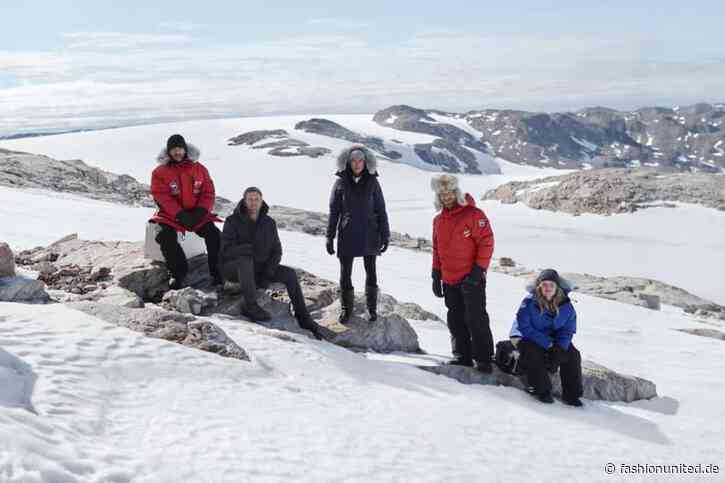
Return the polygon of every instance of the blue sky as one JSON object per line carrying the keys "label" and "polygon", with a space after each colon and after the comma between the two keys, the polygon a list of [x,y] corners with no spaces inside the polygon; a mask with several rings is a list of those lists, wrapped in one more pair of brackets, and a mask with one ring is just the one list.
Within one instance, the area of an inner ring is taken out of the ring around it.
{"label": "blue sky", "polygon": [[536,110],[571,110],[595,104],[627,109],[651,104],[668,105],[725,100],[725,47],[721,33],[725,2],[638,1],[578,2],[519,1],[492,6],[479,2],[448,0],[444,2],[336,2],[324,1],[222,2],[211,0],[189,2],[155,1],[2,1],[0,12],[0,134],[42,129],[66,129],[175,119],[292,113],[370,113],[393,104],[406,103],[421,107],[461,111],[491,107]]}

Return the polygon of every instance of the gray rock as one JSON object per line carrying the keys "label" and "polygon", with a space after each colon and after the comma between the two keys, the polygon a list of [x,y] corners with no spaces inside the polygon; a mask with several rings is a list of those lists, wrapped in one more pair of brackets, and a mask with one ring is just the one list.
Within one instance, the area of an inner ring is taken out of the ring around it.
{"label": "gray rock", "polygon": [[665,174],[654,169],[598,169],[522,182],[509,182],[485,193],[483,199],[499,200],[503,203],[512,204],[520,202],[532,208],[568,213],[576,215],[587,213],[610,215],[622,213],[630,213],[638,210],[656,206],[672,206],[673,201],[698,204],[725,211],[725,176],[716,176],[704,174],[680,173]]}
{"label": "gray rock", "polygon": [[[330,149],[323,147],[314,147],[303,141],[291,138],[286,130],[280,129],[274,130],[258,130],[245,133],[229,139],[228,145],[248,145],[255,149],[268,149],[268,154],[281,157],[304,156],[315,158],[331,153]],[[259,144],[264,140],[270,140],[272,141]]]}
{"label": "gray rock", "polygon": [[151,337],[159,338],[202,350],[215,353],[221,356],[248,361],[249,357],[246,352],[227,336],[223,330],[210,322],[196,319],[195,317],[154,307],[147,307],[136,309],[121,307],[104,303],[90,302],[75,302],[67,306],[98,318],[112,324],[124,327]]}
{"label": "gray rock", "polygon": [[[618,373],[598,364],[584,360],[582,364],[584,393],[583,397],[592,400],[597,400],[630,402],[657,397],[656,386],[653,382],[640,378]],[[438,366],[420,366],[421,369],[434,373],[447,376],[466,384],[500,385],[514,387],[522,390],[526,388],[525,379],[502,372],[495,366],[492,374],[483,374],[472,368],[458,366],[440,365]],[[551,376],[552,384],[552,391],[555,396],[561,397],[561,383],[558,374]]]}
{"label": "gray rock", "polygon": [[[119,175],[90,166],[79,160],[57,160],[46,156],[20,152],[14,152],[0,149],[0,186],[7,186],[15,188],[23,188],[44,189],[56,192],[74,193],[88,198],[135,206],[156,207],[150,192],[150,187],[127,175]],[[232,207],[230,201],[218,196],[215,210],[224,213]]]}
{"label": "gray rock", "polygon": [[51,299],[45,289],[45,285],[41,281],[20,276],[14,277],[4,277],[0,278],[0,301],[5,302],[42,303],[47,303]]}
{"label": "gray rock", "polygon": [[183,313],[188,313],[196,315],[200,314],[204,309],[215,306],[218,300],[216,293],[209,293],[189,287],[178,290],[171,290],[165,293],[162,299],[162,306]]}
{"label": "gray rock", "polygon": [[640,299],[644,301],[646,307],[653,310],[661,310],[661,297],[655,294],[639,293],[638,295]]}
{"label": "gray rock", "polygon": [[16,275],[15,268],[15,258],[13,253],[8,244],[0,241],[0,277],[13,277]]}
{"label": "gray rock", "polygon": [[411,352],[415,353],[421,351],[417,335],[415,331],[403,317],[395,313],[387,313],[379,312],[376,322],[370,322],[367,318],[367,314],[364,297],[357,293],[353,315],[347,323],[341,326],[337,321],[340,310],[340,305],[338,301],[313,313],[316,322],[325,328],[325,338],[336,344],[356,350],[370,350],[383,353],[396,352]]}

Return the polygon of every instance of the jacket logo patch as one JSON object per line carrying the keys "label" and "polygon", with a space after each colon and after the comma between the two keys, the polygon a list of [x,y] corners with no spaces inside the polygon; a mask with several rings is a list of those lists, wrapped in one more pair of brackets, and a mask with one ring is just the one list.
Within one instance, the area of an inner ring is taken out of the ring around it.
{"label": "jacket logo patch", "polygon": [[169,188],[170,190],[172,195],[177,196],[180,194],[180,193],[178,185],[176,181],[171,181],[169,184]]}
{"label": "jacket logo patch", "polygon": [[193,192],[195,195],[199,194],[201,190],[202,182],[201,180],[194,180],[193,187]]}
{"label": "jacket logo patch", "polygon": [[486,225],[486,220],[484,219],[482,219],[478,221],[478,223],[479,227],[484,228]]}
{"label": "jacket logo patch", "polygon": [[471,230],[467,228],[464,231],[463,235],[467,238],[471,236]]}

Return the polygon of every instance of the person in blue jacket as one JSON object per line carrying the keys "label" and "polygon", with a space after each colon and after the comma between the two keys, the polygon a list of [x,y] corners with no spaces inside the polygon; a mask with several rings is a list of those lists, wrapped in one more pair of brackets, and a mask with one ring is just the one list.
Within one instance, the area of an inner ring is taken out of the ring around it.
{"label": "person in blue jacket", "polygon": [[555,373],[559,369],[562,386],[562,401],[573,406],[583,406],[580,398],[583,394],[581,360],[581,355],[571,342],[576,331],[577,319],[576,311],[568,296],[571,290],[569,285],[554,269],[546,269],[541,272],[519,307],[510,335],[520,354],[522,367],[527,377],[531,394],[546,403],[552,403],[551,384],[548,372]]}

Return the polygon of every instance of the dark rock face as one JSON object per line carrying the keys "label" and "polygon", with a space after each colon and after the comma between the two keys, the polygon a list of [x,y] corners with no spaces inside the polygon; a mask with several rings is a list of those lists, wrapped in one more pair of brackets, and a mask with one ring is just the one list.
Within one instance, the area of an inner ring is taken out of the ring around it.
{"label": "dark rock face", "polygon": [[662,206],[662,202],[679,202],[694,203],[725,211],[725,177],[709,175],[702,173],[670,173],[664,174],[654,169],[597,169],[582,171],[562,176],[558,176],[523,182],[510,182],[486,193],[483,198],[499,200],[504,203],[514,203],[521,202],[532,208],[553,211],[560,211],[573,214],[591,213],[608,215],[620,213],[627,213],[653,206]]}
{"label": "dark rock face", "polygon": [[570,169],[585,167],[628,167],[649,166],[667,170],[714,172],[722,172],[725,168],[725,105],[699,104],[672,109],[649,107],[630,112],[623,112],[600,107],[590,108],[573,113],[539,113],[509,110],[494,110],[472,111],[465,114],[464,118],[471,127],[481,132],[481,141],[490,146],[497,156],[515,163]]}
{"label": "dark rock face", "polygon": [[[255,149],[267,149],[270,155],[282,157],[305,156],[316,158],[331,153],[330,149],[323,147],[314,147],[303,141],[291,138],[286,130],[280,129],[275,130],[260,130],[248,132],[232,138],[228,142],[229,145],[248,145]],[[266,140],[269,142],[258,144]]]}
{"label": "dark rock face", "polygon": [[363,135],[350,130],[332,121],[317,118],[313,118],[306,121],[301,121],[295,125],[295,129],[311,133],[345,140],[350,142],[363,144],[380,154],[391,160],[396,160],[402,157],[401,153],[386,148],[385,143],[381,138]]}
{"label": "dark rock face", "polygon": [[425,162],[434,166],[440,166],[444,171],[456,173],[482,174],[480,173],[495,174],[500,173],[500,168],[493,162],[483,164],[483,170],[476,153],[486,156],[492,154],[490,149],[481,140],[479,136],[472,134],[468,131],[431,116],[436,115],[446,118],[465,121],[462,115],[447,113],[439,111],[426,111],[404,105],[390,107],[376,113],[373,118],[375,122],[383,126],[401,130],[426,134],[438,137],[431,143],[415,144],[415,152]]}
{"label": "dark rock face", "polygon": [[[89,198],[121,204],[156,208],[156,205],[150,193],[150,186],[139,182],[133,177],[126,175],[119,175],[90,166],[79,160],[60,161],[46,156],[4,150],[0,148],[0,185],[15,188],[30,188],[43,189],[59,192],[72,193]],[[217,197],[215,209],[221,212],[230,208],[231,202],[225,198]]]}

